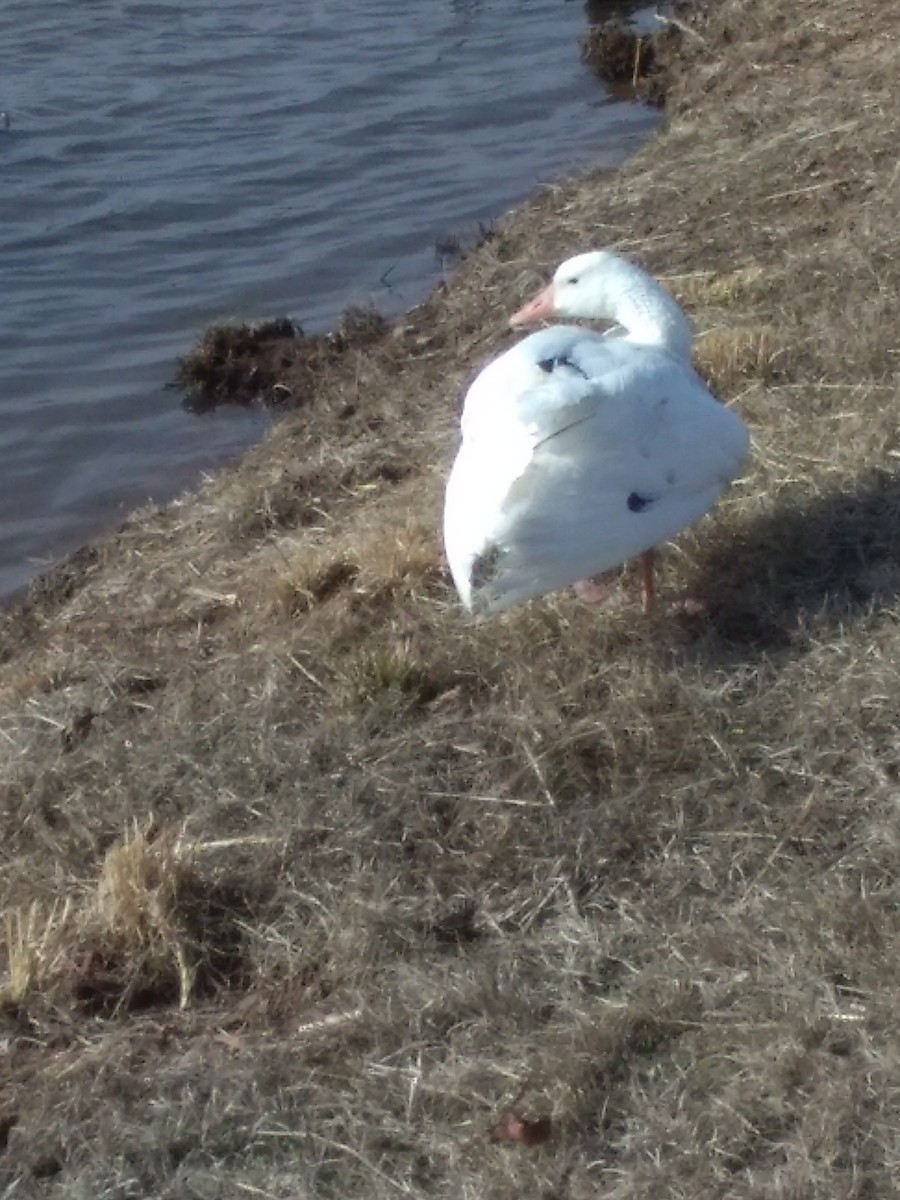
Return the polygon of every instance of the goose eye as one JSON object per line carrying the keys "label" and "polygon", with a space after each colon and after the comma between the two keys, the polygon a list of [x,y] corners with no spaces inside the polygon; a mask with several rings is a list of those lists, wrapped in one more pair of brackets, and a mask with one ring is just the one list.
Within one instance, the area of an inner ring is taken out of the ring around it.
{"label": "goose eye", "polygon": [[570,286],[574,286],[578,284],[579,278],[576,276],[567,280],[567,284]]}

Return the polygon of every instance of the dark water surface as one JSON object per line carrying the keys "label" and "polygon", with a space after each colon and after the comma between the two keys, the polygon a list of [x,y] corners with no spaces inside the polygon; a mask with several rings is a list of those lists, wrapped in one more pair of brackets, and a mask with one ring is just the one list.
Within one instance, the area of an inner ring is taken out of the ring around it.
{"label": "dark water surface", "polygon": [[0,0],[0,106],[10,121],[0,120],[0,600],[53,559],[147,499],[165,500],[260,436],[267,418],[257,412],[223,411],[201,417],[186,413],[166,382],[203,327],[215,319],[288,313],[312,331],[331,325],[346,304],[374,301],[392,313],[416,303],[438,276],[434,241],[501,213],[542,182],[578,165],[620,161],[654,125],[656,115],[637,105],[613,102],[578,60],[577,38],[586,28],[584,6],[573,0],[307,0],[288,3],[85,0],[37,5],[32,0]]}

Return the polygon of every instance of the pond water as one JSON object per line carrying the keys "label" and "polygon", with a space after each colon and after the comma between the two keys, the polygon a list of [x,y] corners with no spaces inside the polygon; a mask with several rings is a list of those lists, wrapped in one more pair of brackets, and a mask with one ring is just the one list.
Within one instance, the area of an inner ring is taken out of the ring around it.
{"label": "pond water", "polygon": [[148,499],[164,501],[261,436],[267,418],[260,412],[227,409],[201,416],[188,413],[166,382],[204,327],[216,319],[289,314],[310,332],[329,327],[348,304],[373,302],[390,313],[416,304],[440,275],[435,243],[503,213],[541,182],[587,164],[620,162],[648,134],[658,116],[640,105],[614,101],[579,60],[577,38],[588,28],[584,5],[572,0],[313,0],[287,5],[251,5],[233,0],[83,0],[36,5],[29,0],[3,0],[0,27],[6,69],[0,84],[0,225],[0,599],[7,598],[49,562]]}

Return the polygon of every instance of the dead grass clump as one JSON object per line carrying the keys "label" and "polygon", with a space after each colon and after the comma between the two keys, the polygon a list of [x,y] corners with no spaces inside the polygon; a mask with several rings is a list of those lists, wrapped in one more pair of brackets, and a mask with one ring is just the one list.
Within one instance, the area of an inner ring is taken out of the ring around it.
{"label": "dead grass clump", "polygon": [[757,262],[727,271],[699,271],[684,275],[663,277],[664,282],[670,287],[680,302],[690,308],[727,308],[735,304],[750,301],[765,295],[772,285],[773,273],[771,268]]}
{"label": "dead grass clump", "polygon": [[425,705],[436,698],[448,685],[435,671],[434,667],[407,643],[395,642],[359,650],[346,657],[337,668],[337,701],[344,708],[367,710],[371,715],[385,703],[392,709],[399,705],[412,708]]}
{"label": "dead grass clump", "polygon": [[[195,984],[198,951],[182,913],[185,898],[196,888],[196,872],[189,846],[171,830],[154,835],[150,829],[135,828],[106,852],[96,890],[96,905],[102,939],[107,944],[95,954],[105,959],[105,972],[115,977],[121,971],[125,978],[110,978],[106,985],[118,993],[117,1002],[128,1006],[128,997],[137,992],[169,993],[176,982],[179,1006],[187,1006]],[[98,982],[85,979],[79,989],[83,998]]]}
{"label": "dead grass clump", "polygon": [[[322,420],[323,441],[297,463],[291,459],[276,464],[271,479],[257,480],[257,486],[241,497],[237,497],[230,518],[231,532],[242,539],[255,541],[265,536],[299,528],[320,527],[329,520],[329,511],[339,499],[351,500],[389,489],[407,477],[410,468],[386,450],[371,446],[371,438],[363,434],[350,450],[334,446],[324,440],[328,430],[324,414]],[[336,424],[340,427],[345,423],[339,415]],[[352,437],[351,430],[346,430],[345,437]]]}
{"label": "dead grass clump", "polygon": [[341,539],[318,544],[282,547],[282,555],[288,559],[288,565],[279,568],[272,585],[276,605],[292,613],[303,612],[342,593],[353,610],[371,609],[391,603],[401,597],[411,599],[432,593],[444,582],[445,574],[439,543],[433,528],[417,520],[409,520],[396,527],[381,523],[368,511],[361,529],[350,531]]}
{"label": "dead grass clump", "polygon": [[320,554],[309,555],[303,563],[295,563],[290,570],[279,574],[274,584],[274,592],[277,603],[293,615],[304,612],[316,605],[328,600],[344,589],[355,583],[359,576],[359,565],[345,556],[333,557],[329,554]]}
{"label": "dead grass clump", "polygon": [[407,520],[402,526],[389,531],[374,525],[357,547],[361,568],[353,602],[354,606],[371,608],[395,603],[401,598],[407,600],[421,600],[443,590],[447,581],[440,543],[433,526],[427,525],[420,520]]}
{"label": "dead grass clump", "polygon": [[318,524],[322,520],[324,495],[333,483],[317,463],[302,462],[298,464],[288,464],[272,482],[260,483],[248,496],[245,504],[235,505],[231,523],[235,536],[245,541],[256,541],[275,532]]}
{"label": "dead grass clump", "polygon": [[752,324],[714,327],[698,335],[695,345],[695,359],[697,368],[713,390],[724,396],[730,395],[739,384],[754,380],[767,384],[784,375],[787,349],[784,334],[771,325]]}
{"label": "dead grass clump", "polygon": [[6,964],[6,977],[0,988],[0,1006],[7,1009],[22,1009],[31,996],[47,990],[66,965],[72,931],[71,926],[73,912],[71,898],[64,901],[52,903],[48,908],[36,900],[24,910],[19,908],[8,911],[5,916],[4,941]]}
{"label": "dead grass clump", "polygon": [[231,983],[242,970],[241,937],[235,920],[243,913],[241,896],[204,876],[197,867],[195,847],[174,831],[135,827],[109,848],[101,864],[99,878],[93,891],[46,908],[36,903],[7,915],[5,935],[7,979],[0,996],[8,1009],[45,1011],[48,1000],[92,1013],[119,1013],[174,1002],[184,1010],[196,994]]}

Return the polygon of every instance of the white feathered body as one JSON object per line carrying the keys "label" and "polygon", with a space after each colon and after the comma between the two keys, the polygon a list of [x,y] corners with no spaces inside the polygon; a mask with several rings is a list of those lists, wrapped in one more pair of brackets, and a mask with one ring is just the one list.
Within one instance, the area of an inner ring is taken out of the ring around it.
{"label": "white feathered body", "polygon": [[461,419],[462,442],[445,491],[444,542],[454,582],[466,608],[491,614],[614,567],[672,537],[705,514],[740,471],[750,444],[744,422],[712,395],[685,359],[662,347],[640,345],[573,326],[555,326],[531,335],[487,365],[468,390]]}

